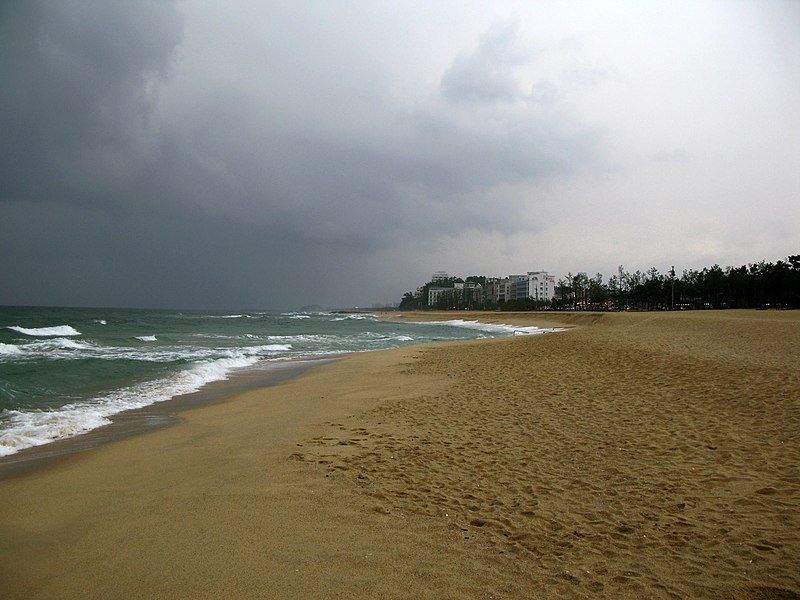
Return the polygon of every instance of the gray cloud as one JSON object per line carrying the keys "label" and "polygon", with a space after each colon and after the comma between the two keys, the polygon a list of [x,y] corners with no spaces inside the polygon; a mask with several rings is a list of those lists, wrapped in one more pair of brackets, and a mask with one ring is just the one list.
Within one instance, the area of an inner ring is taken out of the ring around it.
{"label": "gray cloud", "polygon": [[133,183],[141,170],[156,157],[158,140],[152,119],[157,82],[168,70],[173,51],[180,38],[181,22],[174,5],[158,2],[137,3],[81,2],[5,2],[0,9],[0,76],[5,83],[0,89],[0,111],[3,115],[3,140],[0,144],[0,186],[4,198],[38,198],[59,196],[88,202],[109,196]]}
{"label": "gray cloud", "polygon": [[520,47],[516,23],[502,24],[496,24],[482,36],[477,47],[473,52],[459,54],[443,75],[441,81],[442,94],[449,102],[492,102],[499,101],[512,102],[523,98],[523,93],[512,69],[531,60],[532,51]]}
{"label": "gray cloud", "polygon": [[[3,3],[0,14],[0,224],[0,303],[98,304],[193,307],[280,307],[307,303],[348,304],[395,298],[436,267],[505,273],[527,267],[600,269],[603,264],[571,264],[563,257],[590,262],[607,231],[604,219],[615,210],[647,195],[650,174],[626,171],[630,156],[650,156],[663,163],[657,177],[669,178],[674,157],[657,149],[679,147],[694,158],[708,154],[688,140],[633,138],[645,148],[616,155],[627,130],[600,110],[633,95],[619,80],[594,77],[603,69],[570,71],[571,65],[609,64],[612,57],[580,59],[574,46],[561,50],[557,40],[536,40],[513,18],[489,16],[463,26],[469,35],[437,36],[413,30],[420,15],[406,7],[388,21],[382,10],[323,5],[314,8],[243,3],[235,9],[193,2],[111,3],[69,2]],[[408,58],[408,47],[437,52],[429,66]],[[597,97],[570,93],[574,85]],[[667,180],[656,187],[668,194],[672,184]]]}
{"label": "gray cloud", "polygon": [[[5,37],[3,79],[10,83],[0,101],[11,134],[2,141],[4,241],[6,279],[21,283],[5,300],[30,302],[168,304],[180,305],[291,304],[299,298],[332,302],[357,301],[352,270],[368,254],[381,253],[389,242],[416,244],[427,237],[454,233],[466,228],[512,230],[520,226],[522,204],[485,195],[496,186],[571,171],[591,153],[597,137],[570,131],[520,111],[494,116],[490,127],[478,107],[455,111],[435,99],[412,108],[393,105],[393,98],[379,97],[364,112],[340,112],[335,122],[323,113],[333,110],[322,96],[294,115],[281,113],[282,98],[244,86],[216,87],[199,97],[177,88],[177,113],[171,114],[161,102],[162,87],[174,85],[176,53],[182,41],[183,19],[172,4],[133,5],[77,4],[14,5],[3,13],[4,32],[16,31],[15,38]],[[514,30],[506,28],[484,34],[471,64],[503,65],[523,60],[514,47]],[[486,202],[506,209],[485,217]],[[47,275],[28,280],[33,270]],[[297,93],[290,85],[288,102]],[[194,84],[204,73],[192,73]]]}

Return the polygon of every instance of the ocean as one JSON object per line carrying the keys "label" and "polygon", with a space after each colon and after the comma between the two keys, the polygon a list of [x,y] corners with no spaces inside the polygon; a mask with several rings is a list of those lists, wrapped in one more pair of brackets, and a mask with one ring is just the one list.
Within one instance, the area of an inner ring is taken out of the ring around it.
{"label": "ocean", "polygon": [[398,323],[378,320],[374,315],[321,312],[236,312],[28,307],[0,307],[0,456],[11,455],[23,449],[75,436],[110,424],[111,416],[199,390],[208,383],[235,377],[239,371],[268,368],[276,362],[398,347],[411,344],[543,332],[535,327],[519,327],[454,320],[431,323]]}

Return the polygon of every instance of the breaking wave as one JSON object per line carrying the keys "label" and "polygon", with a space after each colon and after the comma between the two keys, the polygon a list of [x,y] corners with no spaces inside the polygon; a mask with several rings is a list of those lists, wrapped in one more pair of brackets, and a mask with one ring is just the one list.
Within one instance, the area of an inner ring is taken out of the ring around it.
{"label": "breaking wave", "polygon": [[17,345],[11,344],[0,343],[0,357],[5,356],[18,355],[23,354],[23,350]]}
{"label": "breaking wave", "polygon": [[332,321],[359,320],[368,320],[377,321],[377,317],[374,315],[365,313],[361,313],[355,314],[348,314],[337,317],[329,320]]}
{"label": "breaking wave", "polygon": [[[127,346],[103,346],[86,341],[82,341],[65,338],[53,338],[45,340],[39,340],[20,345],[0,344],[0,356],[16,361],[24,361],[37,359],[60,360],[82,360],[87,359],[112,360],[126,360],[155,363],[160,363],[231,358],[242,356],[251,356],[272,357],[277,353],[288,352],[291,348],[291,344],[271,344],[241,347],[221,348],[194,346],[152,346],[143,344],[135,347]],[[155,336],[139,336],[135,338],[147,342],[156,341]]]}
{"label": "breaking wave", "polygon": [[3,430],[0,434],[0,457],[13,454],[23,449],[71,437],[111,423],[110,417],[121,412],[164,401],[176,396],[193,392],[210,382],[226,379],[233,370],[253,365],[259,356],[251,355],[197,363],[168,377],[127,387],[87,401],[68,404],[52,410],[4,410],[0,415]]}
{"label": "breaking wave", "polygon": [[51,336],[77,336],[82,334],[80,332],[68,325],[62,325],[60,326],[37,328],[26,328],[19,326],[10,326],[6,328],[28,336],[46,337]]}

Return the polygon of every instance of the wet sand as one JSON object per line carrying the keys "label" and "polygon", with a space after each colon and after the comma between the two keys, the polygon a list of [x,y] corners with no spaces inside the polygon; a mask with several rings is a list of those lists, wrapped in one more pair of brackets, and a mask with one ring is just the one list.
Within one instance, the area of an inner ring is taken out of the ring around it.
{"label": "wet sand", "polygon": [[314,369],[297,379],[183,413],[179,425],[97,447],[46,469],[0,481],[0,587],[8,597],[573,597],[796,598],[800,590],[800,312],[731,311],[664,314],[411,314],[405,318],[477,318],[508,323],[570,326],[564,333],[415,347],[355,355]]}
{"label": "wet sand", "polygon": [[235,394],[254,389],[261,389],[300,375],[315,365],[330,362],[331,359],[301,358],[287,361],[268,361],[236,371],[229,379],[214,381],[191,393],[179,395],[164,401],[109,416],[110,424],[73,437],[55,441],[43,445],[30,447],[11,455],[0,457],[0,479],[20,475],[37,469],[50,467],[60,460],[68,460],[73,455],[97,446],[179,423],[176,413],[193,409],[226,399]]}

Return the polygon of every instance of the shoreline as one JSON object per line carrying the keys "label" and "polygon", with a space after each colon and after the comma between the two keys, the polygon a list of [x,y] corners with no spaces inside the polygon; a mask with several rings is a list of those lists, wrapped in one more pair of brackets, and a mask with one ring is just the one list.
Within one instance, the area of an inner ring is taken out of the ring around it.
{"label": "shoreline", "polygon": [[800,447],[799,315],[744,312],[691,315],[575,315],[569,335],[534,335],[414,346],[349,355],[274,386],[238,394],[224,401],[180,413],[181,424],[104,445],[54,467],[1,481],[0,582],[10,597],[374,597],[615,597],[796,598],[800,592]]}
{"label": "shoreline", "polygon": [[50,467],[63,460],[68,460],[79,454],[99,446],[181,423],[180,413],[218,402],[223,402],[241,393],[270,387],[299,376],[316,365],[335,361],[337,358],[307,358],[301,357],[284,361],[267,361],[261,366],[256,365],[238,370],[228,378],[210,382],[194,392],[175,396],[167,400],[114,414],[109,417],[111,423],[73,436],[26,448],[10,455],[0,457],[0,481]]}
{"label": "shoreline", "polygon": [[[56,462],[99,446],[156,429],[175,425],[181,422],[180,413],[217,402],[223,402],[243,392],[266,388],[300,376],[314,366],[338,360],[352,353],[344,353],[320,357],[312,356],[301,356],[286,360],[271,360],[235,371],[228,378],[210,382],[194,392],[175,396],[167,400],[114,414],[109,417],[111,423],[73,436],[25,448],[13,454],[0,457],[0,480],[21,475],[36,469],[46,468]],[[436,320],[432,318],[404,318],[402,314],[397,321],[388,318],[394,313],[373,312],[378,319],[388,322],[416,322],[421,323]],[[531,324],[524,313],[505,313],[513,316],[509,324]],[[492,318],[477,322],[490,323],[502,323],[500,319]]]}

